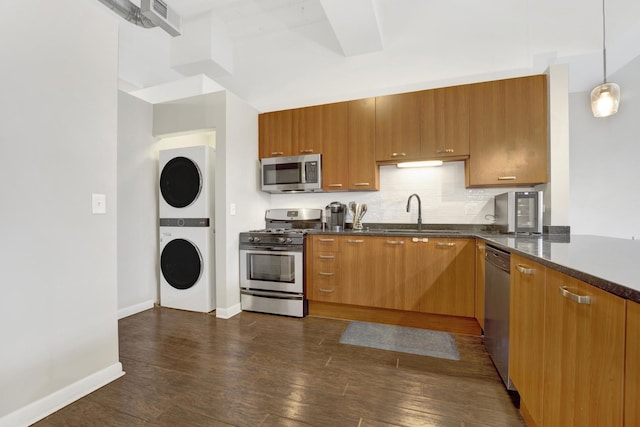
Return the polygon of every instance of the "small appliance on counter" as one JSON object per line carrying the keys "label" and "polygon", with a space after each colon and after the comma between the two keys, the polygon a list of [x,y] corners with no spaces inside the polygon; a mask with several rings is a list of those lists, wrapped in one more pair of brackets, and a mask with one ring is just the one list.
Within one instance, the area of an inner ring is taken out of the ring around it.
{"label": "small appliance on counter", "polygon": [[347,207],[345,204],[335,201],[326,206],[325,210],[326,220],[327,227],[328,231],[332,231],[337,232],[344,231],[345,224],[347,212]]}
{"label": "small appliance on counter", "polygon": [[512,191],[495,196],[494,206],[495,208],[495,223],[499,231],[505,233],[522,233],[535,234],[542,233],[543,229],[543,191]]}
{"label": "small appliance on counter", "polygon": [[352,202],[349,203],[349,211],[353,219],[353,230],[362,230],[363,226],[362,225],[362,219],[367,211],[367,204],[363,204]]}

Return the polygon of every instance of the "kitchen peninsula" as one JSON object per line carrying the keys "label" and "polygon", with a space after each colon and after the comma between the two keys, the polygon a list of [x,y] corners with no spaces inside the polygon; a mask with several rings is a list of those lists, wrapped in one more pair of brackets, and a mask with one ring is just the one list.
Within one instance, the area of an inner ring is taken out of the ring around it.
{"label": "kitchen peninsula", "polygon": [[[485,304],[482,276],[484,258],[476,253],[488,244],[511,253],[510,341],[509,374],[520,394],[522,415],[529,425],[624,425],[633,425],[640,420],[636,403],[640,382],[640,372],[636,367],[639,350],[640,279],[635,270],[635,263],[640,257],[640,241],[585,235],[564,235],[516,236],[484,231],[473,226],[425,226],[422,232],[396,224],[367,229],[363,231],[325,232],[312,230],[307,258],[307,271],[310,314],[401,324],[475,334],[480,334],[483,314],[477,309]],[[359,276],[371,279],[370,287],[366,289],[351,282]],[[559,405],[563,401],[571,401],[571,405]],[[439,302],[434,306],[429,300]]]}

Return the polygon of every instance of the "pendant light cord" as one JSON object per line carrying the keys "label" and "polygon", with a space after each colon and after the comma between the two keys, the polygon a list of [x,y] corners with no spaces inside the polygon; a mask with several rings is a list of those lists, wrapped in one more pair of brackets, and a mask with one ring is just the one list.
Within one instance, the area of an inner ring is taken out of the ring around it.
{"label": "pendant light cord", "polygon": [[606,61],[606,30],[605,7],[605,0],[603,0],[602,3],[602,17],[603,39],[603,78],[605,84],[607,82]]}

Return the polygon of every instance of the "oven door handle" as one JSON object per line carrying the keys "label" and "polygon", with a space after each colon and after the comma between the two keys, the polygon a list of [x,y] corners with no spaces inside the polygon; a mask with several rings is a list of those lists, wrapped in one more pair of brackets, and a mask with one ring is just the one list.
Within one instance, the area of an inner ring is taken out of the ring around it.
{"label": "oven door handle", "polygon": [[241,294],[274,299],[303,300],[303,295],[294,293],[274,292],[268,291],[262,291],[250,289],[245,289],[241,289]]}
{"label": "oven door handle", "polygon": [[258,247],[252,246],[250,247],[241,247],[240,249],[241,251],[264,252],[285,252],[298,253],[302,253],[302,246],[296,247]]}

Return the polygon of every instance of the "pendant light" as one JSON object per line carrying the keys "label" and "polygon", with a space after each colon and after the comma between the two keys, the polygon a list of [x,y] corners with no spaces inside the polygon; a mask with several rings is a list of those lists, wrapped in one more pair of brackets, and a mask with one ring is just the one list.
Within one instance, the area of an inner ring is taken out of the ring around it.
{"label": "pendant light", "polygon": [[591,106],[594,117],[606,117],[615,114],[618,109],[620,98],[620,88],[618,84],[614,83],[607,83],[606,62],[605,25],[605,0],[602,1],[603,52],[603,84],[599,85],[592,90],[591,95]]}

